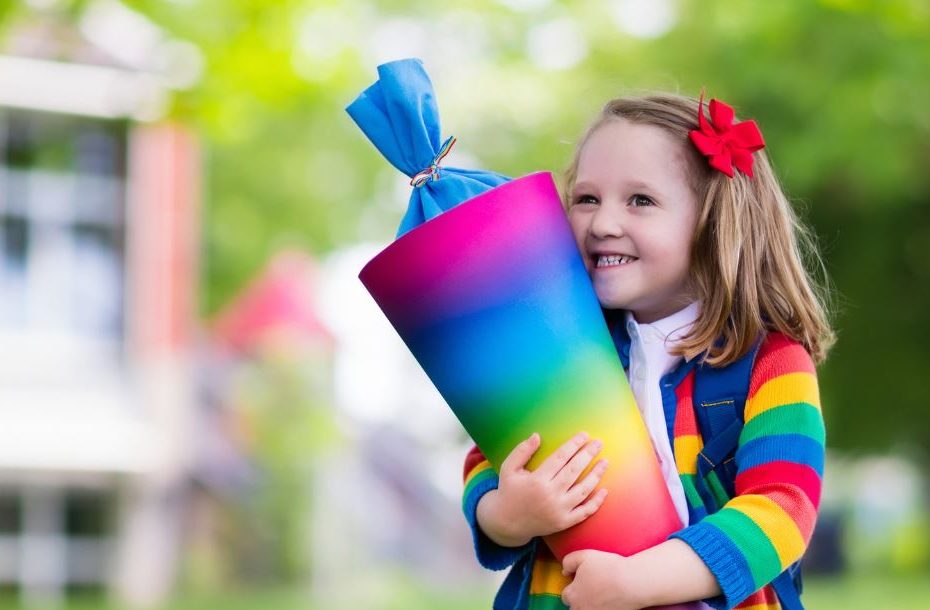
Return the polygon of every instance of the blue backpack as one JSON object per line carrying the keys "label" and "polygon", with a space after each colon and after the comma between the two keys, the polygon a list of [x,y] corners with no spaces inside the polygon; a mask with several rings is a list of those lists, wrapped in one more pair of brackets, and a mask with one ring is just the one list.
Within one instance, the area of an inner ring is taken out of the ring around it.
{"label": "blue backpack", "polygon": [[[693,400],[697,422],[705,445],[698,457],[697,488],[705,502],[714,501],[707,506],[720,505],[720,495],[725,494],[726,498],[732,498],[735,494],[736,467],[734,457],[744,422],[743,418],[753,365],[761,343],[761,338],[747,354],[727,367],[719,368],[699,364],[696,370]],[[800,597],[802,589],[800,560],[790,566],[771,583],[784,610],[804,610]]]}

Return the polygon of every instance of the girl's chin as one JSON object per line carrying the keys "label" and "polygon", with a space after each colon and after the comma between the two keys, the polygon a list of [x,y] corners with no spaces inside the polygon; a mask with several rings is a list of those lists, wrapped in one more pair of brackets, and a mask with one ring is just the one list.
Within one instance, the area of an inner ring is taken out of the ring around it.
{"label": "girl's chin", "polygon": [[595,290],[599,302],[604,309],[628,309],[629,299],[617,294],[600,292],[602,291]]}

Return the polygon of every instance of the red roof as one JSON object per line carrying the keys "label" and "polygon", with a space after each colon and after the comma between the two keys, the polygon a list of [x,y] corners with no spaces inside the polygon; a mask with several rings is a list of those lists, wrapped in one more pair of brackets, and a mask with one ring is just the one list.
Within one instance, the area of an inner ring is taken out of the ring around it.
{"label": "red roof", "polygon": [[273,258],[262,273],[248,285],[242,293],[220,311],[213,323],[213,334],[222,343],[236,350],[249,351],[272,336],[276,338],[285,337],[298,343],[322,342],[329,346],[335,342],[334,337],[318,317],[313,296],[316,289],[316,265],[312,258],[301,252],[283,252]]}

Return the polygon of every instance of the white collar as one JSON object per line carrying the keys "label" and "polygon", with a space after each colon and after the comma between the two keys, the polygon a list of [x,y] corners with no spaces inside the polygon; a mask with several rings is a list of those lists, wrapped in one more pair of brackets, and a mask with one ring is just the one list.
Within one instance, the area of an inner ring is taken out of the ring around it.
{"label": "white collar", "polygon": [[638,323],[630,310],[625,311],[626,328],[632,340],[640,339],[646,341],[651,339],[663,342],[667,348],[671,346],[687,334],[693,324],[697,319],[700,312],[700,307],[698,301],[693,301],[682,309],[652,323]]}

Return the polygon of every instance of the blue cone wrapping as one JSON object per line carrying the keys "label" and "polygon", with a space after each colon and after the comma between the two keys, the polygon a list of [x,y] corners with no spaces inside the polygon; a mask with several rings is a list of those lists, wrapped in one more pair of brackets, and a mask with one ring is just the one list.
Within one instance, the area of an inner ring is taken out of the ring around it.
{"label": "blue cone wrapping", "polygon": [[[440,122],[432,84],[420,59],[410,58],[378,65],[378,80],[358,96],[346,109],[348,113],[369,139],[391,164],[409,177],[431,167],[442,146]],[[427,180],[422,186],[413,188],[407,210],[399,226],[397,237],[462,202],[510,180],[510,178],[493,172],[440,166],[438,179]]]}

